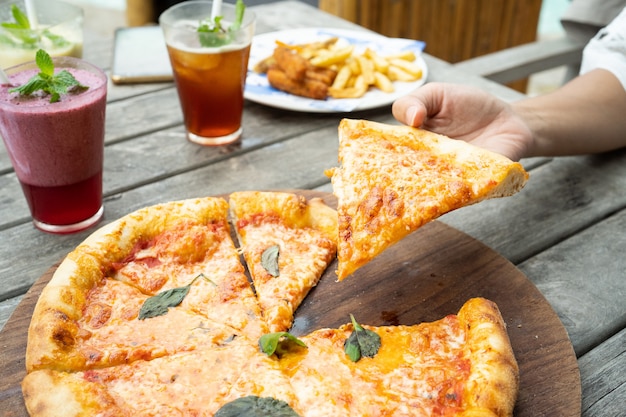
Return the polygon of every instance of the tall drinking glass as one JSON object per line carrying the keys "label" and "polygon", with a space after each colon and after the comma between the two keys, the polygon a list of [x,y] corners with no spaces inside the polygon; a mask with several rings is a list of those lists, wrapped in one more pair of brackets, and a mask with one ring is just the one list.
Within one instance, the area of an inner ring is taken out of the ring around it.
{"label": "tall drinking glass", "polygon": [[0,85],[0,133],[29,206],[35,227],[53,233],[71,233],[85,229],[97,222],[103,215],[102,194],[102,181],[107,78],[102,70],[82,60],[71,57],[53,58],[56,74],[63,69],[68,71],[82,84],[89,87],[86,91],[63,94],[57,102],[51,103],[49,95],[37,94],[22,96],[8,90],[24,83],[39,71],[34,61],[6,69],[10,83]]}
{"label": "tall drinking glass", "polygon": [[83,24],[84,16],[83,9],[75,5],[55,0],[33,0],[36,12],[34,22],[29,22],[30,28],[26,28],[15,20],[13,6],[16,6],[23,16],[27,14],[24,0],[0,0],[0,53],[0,67],[4,69],[23,63],[35,60],[35,54],[38,49],[44,49],[51,57],[64,56],[82,57],[83,41]]}
{"label": "tall drinking glass", "polygon": [[159,23],[163,30],[189,140],[204,145],[224,145],[238,140],[242,133],[241,125],[244,101],[243,97],[251,42],[254,34],[255,16],[252,12],[246,11],[239,29],[233,29],[232,24],[236,18],[236,7],[230,4],[223,4],[221,10],[222,24],[227,30],[216,33],[198,32],[198,27],[210,19],[213,5],[211,1],[183,1],[160,14]]}

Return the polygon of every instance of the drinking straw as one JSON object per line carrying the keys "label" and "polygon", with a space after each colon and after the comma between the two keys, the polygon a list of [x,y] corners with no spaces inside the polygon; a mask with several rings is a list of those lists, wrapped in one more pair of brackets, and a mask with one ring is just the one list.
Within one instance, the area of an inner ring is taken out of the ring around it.
{"label": "drinking straw", "polygon": [[223,0],[213,0],[212,7],[211,16],[211,20],[214,21],[216,17],[221,15],[222,1]]}
{"label": "drinking straw", "polygon": [[33,0],[25,0],[25,4],[26,12],[31,28],[32,29],[37,29],[38,25],[38,21],[36,11],[35,5]]}

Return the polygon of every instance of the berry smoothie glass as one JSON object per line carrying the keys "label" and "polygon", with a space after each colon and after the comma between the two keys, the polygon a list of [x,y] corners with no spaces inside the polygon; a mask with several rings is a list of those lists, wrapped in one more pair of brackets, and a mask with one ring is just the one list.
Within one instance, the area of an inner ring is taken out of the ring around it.
{"label": "berry smoothie glass", "polygon": [[62,94],[59,101],[51,103],[50,96],[41,92],[23,96],[8,90],[23,84],[39,71],[36,64],[32,62],[9,68],[6,72],[9,77],[9,84],[0,84],[0,132],[29,206],[34,225],[41,230],[52,233],[73,233],[87,228],[98,222],[103,215],[102,196],[102,179],[107,78],[102,70],[80,59],[69,57],[53,58],[55,74],[64,69],[71,73],[80,83],[90,88],[83,91],[69,90],[68,94]]}

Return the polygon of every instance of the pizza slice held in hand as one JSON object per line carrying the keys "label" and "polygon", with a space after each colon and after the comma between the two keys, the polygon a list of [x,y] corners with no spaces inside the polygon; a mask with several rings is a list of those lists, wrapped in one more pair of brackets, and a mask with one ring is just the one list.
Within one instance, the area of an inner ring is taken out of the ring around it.
{"label": "pizza slice held in hand", "polygon": [[491,198],[509,196],[519,191],[529,177],[522,165],[501,155],[458,140],[417,128],[383,124],[370,121],[343,119],[339,127],[339,160],[341,166],[331,171],[333,191],[338,200],[338,279],[342,280],[377,256],[384,250],[425,224],[450,211]]}
{"label": "pizza slice held in hand", "polygon": [[243,191],[231,194],[229,198],[231,216],[254,286],[262,313],[271,332],[287,331],[291,326],[294,313],[311,288],[315,286],[336,255],[337,217],[336,211],[329,207],[320,198],[314,198],[307,201],[304,197],[292,193],[276,192]]}

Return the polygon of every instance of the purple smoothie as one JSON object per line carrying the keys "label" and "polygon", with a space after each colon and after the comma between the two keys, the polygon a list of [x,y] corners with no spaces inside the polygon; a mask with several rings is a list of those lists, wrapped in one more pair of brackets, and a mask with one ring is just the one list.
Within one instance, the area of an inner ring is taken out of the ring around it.
{"label": "purple smoothie", "polygon": [[[15,67],[8,70],[10,84],[0,85],[0,131],[17,176],[23,188],[35,222],[69,224],[79,222],[101,210],[101,178],[95,202],[93,189],[86,198],[75,194],[80,191],[72,191],[72,202],[55,202],[53,192],[65,191],[68,187],[101,177],[103,162],[104,134],[107,78],[102,71],[82,61],[72,58],[55,59],[55,74],[65,68],[81,83],[89,87],[86,91],[62,95],[59,102],[50,103],[50,95],[20,96],[16,93],[9,93],[10,89],[24,83],[39,71],[33,63],[30,70],[23,68],[28,65]],[[68,214],[68,205],[73,209],[87,199],[83,204],[89,204],[89,208],[80,209],[74,214]],[[39,214],[57,210],[65,213],[52,213],[45,219],[38,219]]]}

